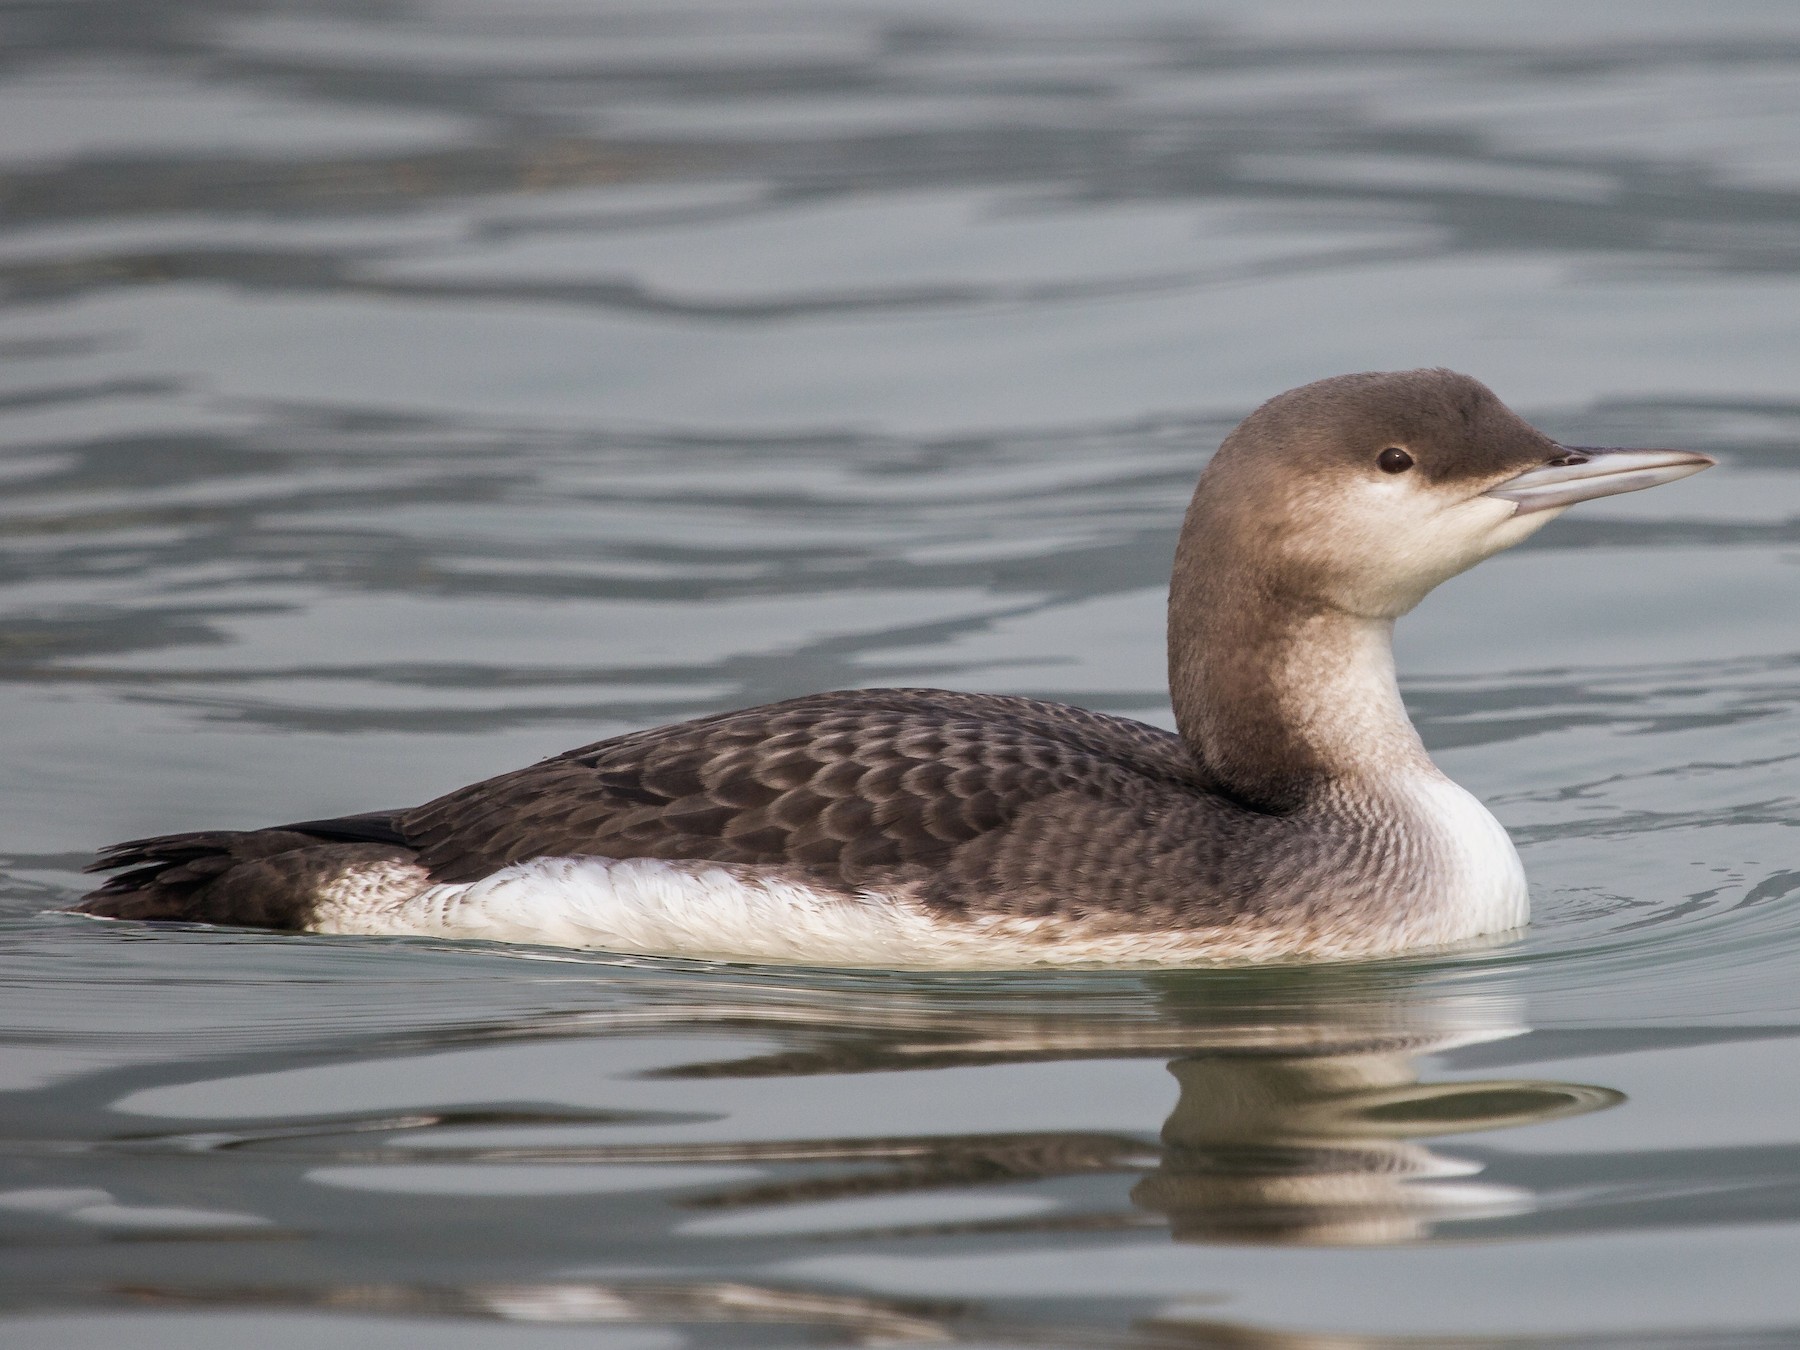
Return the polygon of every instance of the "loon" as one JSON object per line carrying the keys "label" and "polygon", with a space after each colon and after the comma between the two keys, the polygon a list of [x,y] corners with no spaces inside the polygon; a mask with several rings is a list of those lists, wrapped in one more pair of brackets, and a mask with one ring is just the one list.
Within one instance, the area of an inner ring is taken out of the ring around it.
{"label": "loon", "polygon": [[1716,462],[1695,451],[1564,446],[1530,426],[1476,379],[1440,368],[1331,377],[1275,396],[1231,431],[1200,476],[1179,537],[1169,594],[1168,669],[1177,733],[1045,700],[926,689],[854,689],[822,693],[617,736],[451,792],[423,805],[254,830],[184,833],[111,845],[89,869],[116,873],[77,907],[84,914],[344,934],[390,934],[552,945],[633,954],[821,965],[993,968],[1072,963],[1193,964],[1364,958],[1446,946],[1524,926],[1530,905],[1521,861],[1500,823],[1430,761],[1400,699],[1391,652],[1392,625],[1439,583],[1527,537],[1574,503],[1679,480]]}

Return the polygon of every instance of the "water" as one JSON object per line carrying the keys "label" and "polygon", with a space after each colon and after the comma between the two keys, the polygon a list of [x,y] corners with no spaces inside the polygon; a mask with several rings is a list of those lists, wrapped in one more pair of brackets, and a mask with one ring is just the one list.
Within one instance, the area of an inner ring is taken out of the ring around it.
{"label": "water", "polygon": [[[331,4],[110,0],[0,10],[0,1236],[0,1334],[8,1346],[961,1344],[1091,1346],[1768,1346],[1800,1340],[1800,858],[1794,832],[1800,741],[1800,24],[1789,5],[930,5]],[[1593,504],[1437,593],[1400,631],[1407,700],[1438,760],[1506,821],[1532,874],[1537,923],[1523,940],[1460,956],[1321,970],[924,976],[740,968],[440,944],[105,925],[61,915],[96,844],[193,825],[246,826],[405,803],[603,734],[825,687],[920,682],[1055,697],[1167,724],[1160,608],[1174,529],[1196,470],[1223,430],[1269,393],[1331,372],[1424,364],[1466,368],[1567,440],[1694,446],[1724,467],[1674,488]]]}

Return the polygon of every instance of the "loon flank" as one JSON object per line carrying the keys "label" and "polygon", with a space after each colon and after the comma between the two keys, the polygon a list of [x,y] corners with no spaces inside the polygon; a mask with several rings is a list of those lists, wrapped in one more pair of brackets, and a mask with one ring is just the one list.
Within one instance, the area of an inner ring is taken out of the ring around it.
{"label": "loon flank", "polygon": [[1499,822],[1429,760],[1396,690],[1391,627],[1437,584],[1533,533],[1571,504],[1684,478],[1715,462],[1692,451],[1564,447],[1528,425],[1476,379],[1440,369],[1327,378],[1272,398],[1230,433],[1199,479],[1177,545],[1169,598],[1169,679],[1178,734],[1055,702],[924,689],[860,689],[823,693],[616,737],[454,791],[421,806],[246,831],[185,833],[112,845],[92,867],[115,874],[78,907],[90,915],[342,933],[423,935],[712,958],[842,965],[995,967],[1071,962],[1230,962],[1375,956],[1449,944],[1523,926],[1529,906],[1521,863]]}

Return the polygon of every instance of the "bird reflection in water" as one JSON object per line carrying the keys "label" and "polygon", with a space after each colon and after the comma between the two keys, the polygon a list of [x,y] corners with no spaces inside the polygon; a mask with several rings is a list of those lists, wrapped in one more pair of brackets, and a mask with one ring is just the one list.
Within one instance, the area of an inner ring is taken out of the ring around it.
{"label": "bird reflection in water", "polygon": [[[962,981],[947,977],[884,984],[716,971],[689,976],[670,970],[659,1000],[492,1029],[503,1039],[658,1032],[691,1034],[717,1047],[717,1030],[750,1031],[783,1047],[770,1054],[669,1065],[654,1074],[663,1079],[767,1079],[1095,1059],[1166,1059],[1180,1094],[1157,1139],[1142,1133],[1068,1130],[702,1141],[595,1142],[592,1120],[567,1120],[580,1140],[538,1142],[553,1120],[424,1113],[322,1125],[308,1140],[289,1126],[260,1140],[240,1135],[232,1145],[301,1164],[378,1165],[403,1193],[410,1166],[733,1165],[755,1169],[754,1180],[695,1186],[668,1195],[672,1241],[690,1255],[636,1279],[562,1277],[595,1253],[545,1253],[544,1278],[473,1279],[450,1285],[391,1269],[389,1278],[296,1288],[113,1287],[112,1295],[143,1303],[302,1307],[350,1313],[534,1323],[800,1327],[829,1342],[1241,1346],[1287,1350],[1408,1344],[1171,1318],[1159,1299],[1121,1325],[1063,1324],[1054,1309],[1000,1311],[982,1299],[916,1300],[723,1276],[714,1239],[755,1233],[757,1264],[815,1255],[823,1233],[838,1254],[918,1239],[933,1251],[981,1249],[990,1238],[1057,1249],[1062,1237],[1164,1228],[1179,1243],[1358,1245],[1426,1241],[1447,1225],[1524,1213],[1535,1206],[1530,1191],[1482,1178],[1482,1164],[1442,1141],[1453,1135],[1516,1128],[1611,1106],[1623,1097],[1602,1087],[1518,1079],[1427,1081],[1428,1057],[1526,1032],[1515,1002],[1354,970],[1228,972]],[[958,1191],[1041,1186],[1076,1177],[1119,1178],[1121,1186],[1041,1192],[1046,1205],[1022,1216],[846,1227],[841,1209],[822,1223],[810,1204],[853,1199],[942,1196],[948,1213]],[[481,1139],[486,1125],[505,1131],[531,1124],[539,1140]]]}
{"label": "bird reflection in water", "polygon": [[[1042,1214],[1020,1219],[880,1230],[887,1236],[1105,1229],[1166,1223],[1176,1241],[1324,1245],[1399,1243],[1426,1239],[1442,1224],[1529,1212],[1530,1192],[1480,1178],[1482,1164],[1433,1145],[1436,1138],[1537,1124],[1618,1104],[1623,1095],[1602,1087],[1530,1080],[1420,1081],[1420,1058],[1526,1032],[1511,1000],[1387,989],[1332,999],[1338,976],[1311,971],[1273,976],[1159,976],[1161,1016],[1152,1022],[1073,1015],[964,1017],[952,1035],[899,1016],[892,1035],[833,1041],[817,1050],[688,1067],[680,1076],[779,1076],[1143,1056],[1176,1050],[1168,1066],[1181,1092],[1154,1148],[1131,1136],[1060,1132],[814,1141],[812,1159],[852,1165],[846,1172],[704,1193],[683,1202],[702,1209],[742,1209],[1090,1174],[1140,1172],[1128,1211]],[[681,1161],[776,1161],[765,1144],[679,1151]],[[1276,997],[1238,1001],[1244,984]],[[799,1162],[789,1143],[780,1156]]]}
{"label": "bird reflection in water", "polygon": [[1527,1212],[1533,1199],[1525,1190],[1478,1179],[1480,1164],[1421,1143],[1436,1136],[1516,1127],[1592,1110],[1622,1100],[1618,1093],[1592,1086],[1528,1081],[1420,1083],[1414,1058],[1418,1050],[1441,1046],[1297,1056],[1185,1058],[1169,1066],[1182,1087],[1179,1102],[1162,1130],[1163,1155],[1157,1168],[1131,1191],[1135,1204],[1168,1217],[1175,1240],[1345,1245],[1423,1240],[1440,1223]]}

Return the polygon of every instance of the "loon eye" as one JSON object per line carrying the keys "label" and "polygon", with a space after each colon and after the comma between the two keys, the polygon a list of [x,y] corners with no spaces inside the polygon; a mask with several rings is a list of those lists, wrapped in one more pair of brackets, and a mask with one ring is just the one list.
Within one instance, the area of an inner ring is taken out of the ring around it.
{"label": "loon eye", "polygon": [[1413,466],[1415,462],[1412,456],[1401,447],[1391,446],[1381,451],[1377,459],[1377,465],[1384,473],[1397,474],[1405,471]]}

